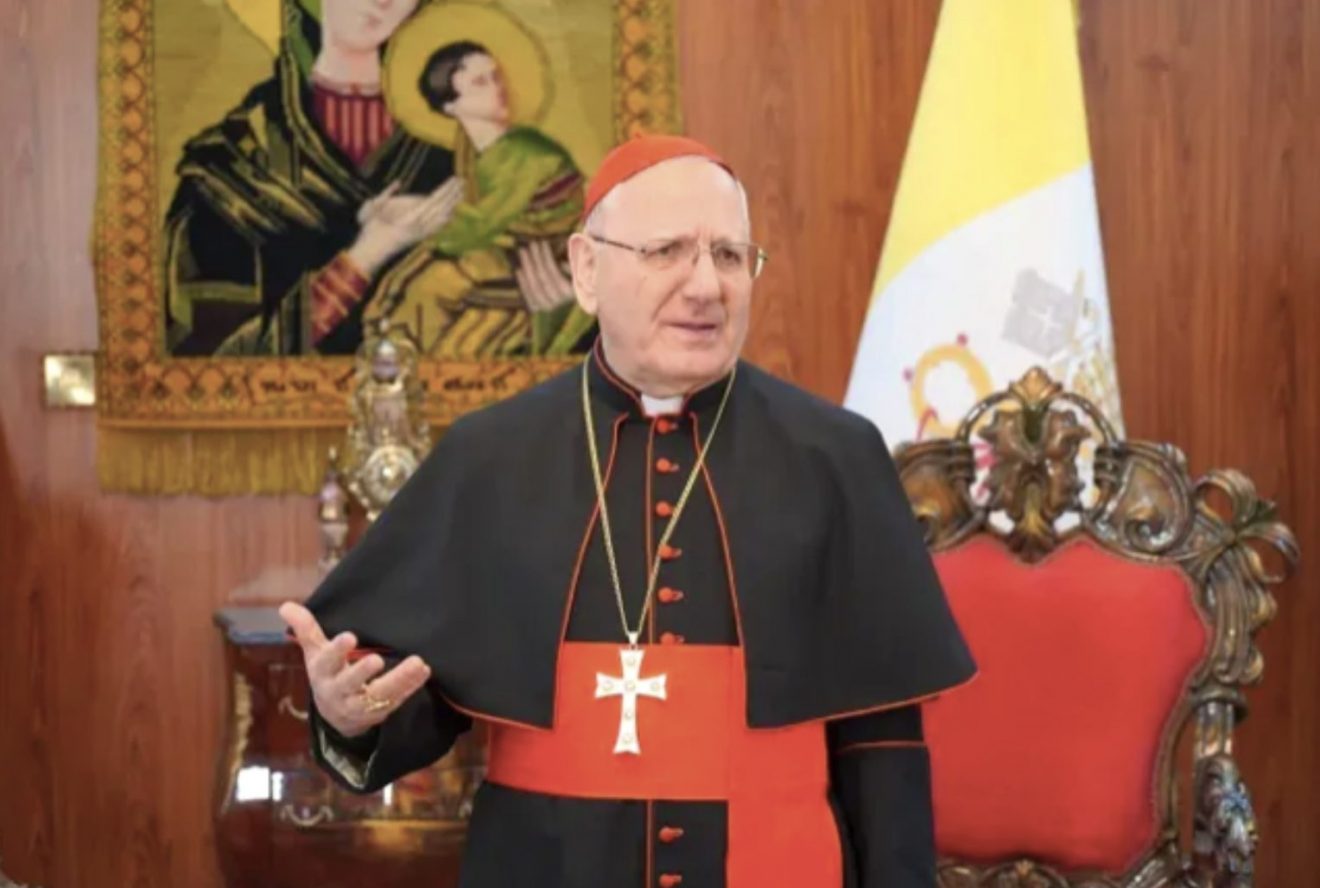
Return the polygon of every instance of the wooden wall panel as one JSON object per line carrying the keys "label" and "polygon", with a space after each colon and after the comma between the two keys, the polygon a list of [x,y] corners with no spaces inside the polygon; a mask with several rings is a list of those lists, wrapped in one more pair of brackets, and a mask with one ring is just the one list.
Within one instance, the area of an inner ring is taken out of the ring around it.
{"label": "wooden wall panel", "polygon": [[1320,184],[1311,168],[1320,154],[1320,6],[1292,0],[1216,0],[1208,3],[1106,2],[1086,3],[1083,57],[1126,420],[1132,434],[1181,444],[1194,471],[1230,465],[1246,470],[1264,494],[1275,499],[1303,545],[1302,571],[1279,595],[1280,617],[1263,635],[1267,679],[1251,699],[1254,712],[1240,735],[1239,754],[1256,799],[1263,840],[1258,884],[1265,886],[1313,885],[1320,870],[1320,848],[1314,840],[1320,816],[1320,646],[1315,645],[1320,603],[1315,594],[1320,537],[1320,261],[1314,234],[1320,227]]}
{"label": "wooden wall panel", "polygon": [[759,363],[831,397],[841,399],[866,304],[935,25],[936,3],[925,0],[880,3],[856,0],[809,7],[800,0],[729,0],[719,3],[681,2],[679,22],[685,120],[688,131],[718,147],[749,186],[754,236],[772,255],[758,286],[748,351]]}
{"label": "wooden wall panel", "polygon": [[[0,871],[45,888],[218,888],[209,825],[212,768],[219,741],[223,678],[209,614],[235,587],[272,584],[315,559],[315,527],[308,503],[298,499],[138,500],[100,495],[94,486],[94,426],[89,413],[50,413],[39,404],[38,359],[43,350],[94,348],[96,324],[87,242],[95,176],[95,0],[0,0],[0,356]],[[1308,0],[1084,0],[1083,59],[1127,424],[1133,435],[1179,442],[1196,471],[1223,464],[1244,468],[1279,505],[1305,547],[1303,572],[1280,594],[1280,619],[1265,635],[1267,677],[1239,746],[1262,820],[1261,886],[1306,886],[1320,867],[1320,658],[1316,557],[1320,549],[1320,265],[1320,178],[1312,170],[1320,152],[1320,4]],[[757,234],[774,256],[759,289],[749,356],[831,398],[843,393],[937,16],[936,0],[720,0],[679,0],[687,128],[723,150],[748,182]]]}

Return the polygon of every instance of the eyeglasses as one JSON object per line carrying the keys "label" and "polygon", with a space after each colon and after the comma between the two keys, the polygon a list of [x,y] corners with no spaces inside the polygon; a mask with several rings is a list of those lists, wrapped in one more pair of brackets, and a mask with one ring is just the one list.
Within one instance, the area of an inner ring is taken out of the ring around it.
{"label": "eyeglasses", "polygon": [[588,237],[597,242],[633,252],[639,256],[644,264],[655,271],[667,271],[686,263],[694,266],[702,252],[709,253],[716,271],[722,274],[746,274],[753,280],[760,275],[769,256],[758,244],[745,242],[715,241],[708,247],[702,247],[696,237],[684,237],[652,240],[639,245],[626,244],[589,233]]}

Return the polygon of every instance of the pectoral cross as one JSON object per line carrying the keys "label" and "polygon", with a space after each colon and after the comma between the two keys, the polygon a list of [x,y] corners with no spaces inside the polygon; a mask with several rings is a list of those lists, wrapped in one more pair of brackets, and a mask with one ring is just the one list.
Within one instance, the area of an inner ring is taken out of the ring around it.
{"label": "pectoral cross", "polygon": [[615,754],[641,754],[638,736],[637,709],[638,698],[644,696],[662,700],[666,699],[666,674],[644,678],[639,677],[644,651],[637,648],[620,649],[622,665],[622,677],[614,677],[598,672],[595,698],[600,699],[613,696],[622,696],[620,726],[614,750]]}

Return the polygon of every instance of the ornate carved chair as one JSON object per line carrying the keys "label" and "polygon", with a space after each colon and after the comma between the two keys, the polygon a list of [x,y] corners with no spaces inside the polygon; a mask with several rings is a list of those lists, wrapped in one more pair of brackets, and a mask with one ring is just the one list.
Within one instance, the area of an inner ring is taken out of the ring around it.
{"label": "ornate carved chair", "polygon": [[[1294,537],[1241,472],[1221,469],[1194,481],[1175,446],[1122,440],[1095,407],[1036,370],[971,409],[953,437],[908,445],[897,454],[900,471],[956,613],[981,668],[977,680],[927,707],[926,731],[932,759],[941,888],[1089,888],[1251,885],[1256,832],[1250,798],[1231,753],[1234,726],[1246,713],[1243,689],[1261,680],[1263,662],[1253,637],[1276,613],[1270,589],[1290,571],[1298,555]],[[1180,837],[1178,804],[1179,740],[1191,730],[1192,823],[1190,841]]]}

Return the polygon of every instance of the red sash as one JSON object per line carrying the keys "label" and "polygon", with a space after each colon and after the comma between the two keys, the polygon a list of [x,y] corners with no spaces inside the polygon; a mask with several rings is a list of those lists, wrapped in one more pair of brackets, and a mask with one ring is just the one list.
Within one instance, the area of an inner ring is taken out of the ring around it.
{"label": "red sash", "polygon": [[640,679],[666,675],[666,700],[638,697],[635,722],[641,755],[614,754],[623,702],[618,695],[596,699],[597,675],[622,678],[621,645],[605,643],[564,643],[559,659],[555,727],[548,731],[497,723],[490,725],[489,780],[511,788],[569,797],[679,801],[726,801],[728,808],[727,888],[763,888],[767,885],[799,885],[826,888],[843,885],[839,834],[828,800],[828,762],[823,723],[817,722],[776,729],[752,730],[746,726],[745,675],[740,647],[695,645],[644,645]]}

